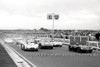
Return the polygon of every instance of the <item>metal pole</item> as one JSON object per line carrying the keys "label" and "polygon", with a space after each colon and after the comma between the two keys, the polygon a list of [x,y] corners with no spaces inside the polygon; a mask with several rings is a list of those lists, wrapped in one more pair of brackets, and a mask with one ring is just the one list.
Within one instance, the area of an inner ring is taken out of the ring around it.
{"label": "metal pole", "polygon": [[54,16],[54,12],[53,15],[53,29],[52,36],[53,34],[52,39],[54,42],[54,18],[55,20]]}

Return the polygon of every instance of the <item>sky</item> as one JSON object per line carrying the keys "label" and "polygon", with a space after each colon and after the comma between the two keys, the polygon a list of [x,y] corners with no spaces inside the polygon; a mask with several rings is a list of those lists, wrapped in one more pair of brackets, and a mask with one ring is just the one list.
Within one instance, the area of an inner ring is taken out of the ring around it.
{"label": "sky", "polygon": [[47,20],[47,15],[50,14],[55,13],[53,14],[58,14],[59,16],[59,20],[54,20],[54,28],[57,29],[84,29],[95,30],[99,30],[100,28],[100,0],[0,0],[0,29],[39,29],[43,27],[43,28],[52,29],[53,25],[53,20]]}

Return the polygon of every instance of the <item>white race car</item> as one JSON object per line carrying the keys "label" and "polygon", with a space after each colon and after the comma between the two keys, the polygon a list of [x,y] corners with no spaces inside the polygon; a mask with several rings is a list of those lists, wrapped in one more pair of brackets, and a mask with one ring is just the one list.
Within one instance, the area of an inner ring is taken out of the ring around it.
{"label": "white race car", "polygon": [[54,48],[55,47],[57,46],[62,47],[62,42],[60,42],[54,41],[53,44]]}
{"label": "white race car", "polygon": [[69,51],[75,51],[79,52],[83,51],[87,52],[92,53],[93,49],[90,47],[92,46],[90,46],[86,44],[87,45],[83,45],[76,43],[78,44],[73,45],[69,45]]}
{"label": "white race car", "polygon": [[49,41],[42,41],[39,43],[39,47],[42,48],[48,48],[53,49],[53,43]]}
{"label": "white race car", "polygon": [[21,49],[24,50],[34,50],[38,51],[39,45],[33,41],[29,42],[24,43],[26,42],[21,42]]}
{"label": "white race car", "polygon": [[13,39],[9,38],[5,38],[7,39],[4,39],[4,41],[6,44],[10,44],[14,42]]}

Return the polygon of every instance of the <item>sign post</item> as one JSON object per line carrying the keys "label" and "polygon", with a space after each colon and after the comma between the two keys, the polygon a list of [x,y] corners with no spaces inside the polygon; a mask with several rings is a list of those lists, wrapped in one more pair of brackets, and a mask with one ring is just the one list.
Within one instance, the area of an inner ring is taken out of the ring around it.
{"label": "sign post", "polygon": [[52,31],[52,41],[54,41],[54,21],[59,19],[59,15],[57,14],[51,13],[53,14],[48,14],[47,19],[49,20],[53,20],[52,26],[53,24]]}

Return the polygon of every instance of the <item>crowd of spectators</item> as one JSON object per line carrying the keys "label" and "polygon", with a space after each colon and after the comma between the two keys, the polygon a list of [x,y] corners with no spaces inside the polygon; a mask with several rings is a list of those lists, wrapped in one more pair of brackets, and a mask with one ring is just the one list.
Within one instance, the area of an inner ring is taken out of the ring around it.
{"label": "crowd of spectators", "polygon": [[83,36],[89,36],[89,35],[93,36],[98,32],[100,31],[96,30],[69,30],[71,31],[67,30],[65,31],[66,33],[66,35],[70,35]]}

